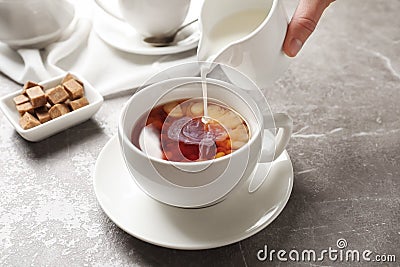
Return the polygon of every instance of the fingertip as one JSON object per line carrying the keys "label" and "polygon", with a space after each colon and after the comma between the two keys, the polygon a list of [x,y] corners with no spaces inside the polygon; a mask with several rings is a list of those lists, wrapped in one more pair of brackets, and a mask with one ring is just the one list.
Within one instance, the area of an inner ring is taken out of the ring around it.
{"label": "fingertip", "polygon": [[285,54],[290,57],[294,57],[298,54],[302,47],[309,37],[314,31],[321,16],[324,10],[333,0],[328,0],[324,1],[320,0],[300,0],[295,12],[288,27],[283,48]]}
{"label": "fingertip", "polygon": [[285,43],[283,50],[287,56],[291,57],[295,57],[299,52],[301,49],[303,45],[303,42],[300,40],[296,38],[294,38]]}

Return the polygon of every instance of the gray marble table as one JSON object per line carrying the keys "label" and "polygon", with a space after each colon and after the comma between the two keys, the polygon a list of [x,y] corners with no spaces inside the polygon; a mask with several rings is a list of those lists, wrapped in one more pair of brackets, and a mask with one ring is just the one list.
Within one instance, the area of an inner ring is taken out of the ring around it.
{"label": "gray marble table", "polygon": [[[329,8],[315,33],[283,77],[272,87],[264,90],[274,112],[286,112],[293,117],[295,125],[293,137],[288,148],[294,166],[295,180],[293,191],[287,206],[278,218],[264,230],[254,236],[235,244],[216,249],[200,251],[181,251],[162,248],[135,239],[118,228],[102,211],[94,195],[91,176],[97,156],[104,145],[116,133],[119,110],[129,96],[120,96],[106,100],[103,107],[91,120],[39,143],[27,143],[14,131],[4,116],[0,113],[0,266],[177,266],[207,266],[211,265],[258,266],[271,265],[316,266],[345,265],[396,266],[400,264],[400,19],[400,0],[340,0]],[[321,262],[260,262],[256,253],[266,245],[272,249],[295,250],[336,248],[336,241],[341,238],[346,239],[349,250],[372,250],[374,254],[397,255],[397,263],[335,262],[328,260]],[[0,75],[0,94],[16,91],[20,86]],[[288,0],[287,5],[293,9],[296,3]]]}

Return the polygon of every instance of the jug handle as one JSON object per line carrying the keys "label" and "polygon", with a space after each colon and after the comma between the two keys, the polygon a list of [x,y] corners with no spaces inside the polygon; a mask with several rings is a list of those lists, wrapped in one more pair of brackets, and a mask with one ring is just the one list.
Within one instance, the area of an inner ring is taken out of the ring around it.
{"label": "jug handle", "polygon": [[[290,139],[292,134],[293,122],[291,118],[287,114],[281,113],[273,113],[273,117],[275,124],[275,128],[279,128],[278,132],[275,138],[275,150],[273,160],[275,160],[282,154],[286,147]],[[267,148],[263,146],[261,152],[261,156],[259,162],[264,163],[270,162],[271,151],[267,150]]]}
{"label": "jug handle", "polygon": [[118,14],[113,11],[114,10],[109,9],[109,7],[103,3],[103,0],[95,0],[95,3],[104,11],[108,14],[115,18],[119,20],[124,21],[124,19]]}

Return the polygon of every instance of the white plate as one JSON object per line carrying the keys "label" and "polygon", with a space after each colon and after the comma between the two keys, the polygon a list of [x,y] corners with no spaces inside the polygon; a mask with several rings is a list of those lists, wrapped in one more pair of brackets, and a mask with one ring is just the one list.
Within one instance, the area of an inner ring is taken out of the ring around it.
{"label": "white plate", "polygon": [[[70,73],[84,83],[85,97],[88,99],[89,105],[86,106],[49,121],[40,125],[27,130],[25,130],[20,126],[19,121],[20,116],[13,101],[13,98],[21,93],[21,91],[14,92],[5,96],[0,99],[0,108],[18,133],[26,140],[34,142],[40,141],[48,137],[87,120],[97,112],[103,103],[103,98],[91,85],[88,81],[79,75],[74,73]],[[66,74],[38,83],[46,89],[49,89],[59,85]]]}
{"label": "white plate", "polygon": [[[176,44],[165,47],[155,47],[143,42],[143,37],[139,34],[128,24],[113,17],[96,7],[96,10],[94,18],[94,30],[103,41],[113,47],[126,52],[147,55],[162,55],[180,53],[197,47],[200,38],[199,23],[197,22],[183,29],[176,37]],[[192,3],[187,17],[184,23],[196,19],[199,15],[201,1],[192,1]]]}
{"label": "white plate", "polygon": [[130,176],[129,172],[126,167],[121,153],[118,139],[115,135],[104,147],[97,160],[94,173],[94,189],[101,207],[111,220],[122,229],[133,236],[147,242],[164,247],[189,250],[214,248],[240,241],[257,233],[266,227],[278,216],[285,206],[290,196],[293,184],[293,171],[291,161],[286,151],[273,163],[270,173],[260,188],[254,193],[248,193],[248,185],[230,195],[223,201],[213,206],[199,209],[182,209],[163,204],[151,198],[141,191]]}

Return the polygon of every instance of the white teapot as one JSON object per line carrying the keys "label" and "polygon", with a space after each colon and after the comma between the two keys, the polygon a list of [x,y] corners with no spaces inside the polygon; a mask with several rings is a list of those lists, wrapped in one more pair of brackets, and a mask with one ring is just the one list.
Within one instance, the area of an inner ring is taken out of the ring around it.
{"label": "white teapot", "polygon": [[18,48],[23,47],[41,48],[56,40],[72,21],[74,17],[74,8],[72,4],[66,0],[0,0],[0,41],[5,43],[12,47]]}
{"label": "white teapot", "polygon": [[[215,62],[225,64],[235,68],[246,75],[260,87],[265,87],[269,85],[279,77],[288,68],[289,58],[282,52],[282,47],[286,33],[288,24],[288,18],[284,7],[281,0],[205,0],[200,16],[200,22],[202,33],[197,53],[199,61]],[[235,84],[240,85],[242,81],[235,81],[236,75],[230,75],[230,68],[223,69],[226,74]]]}

